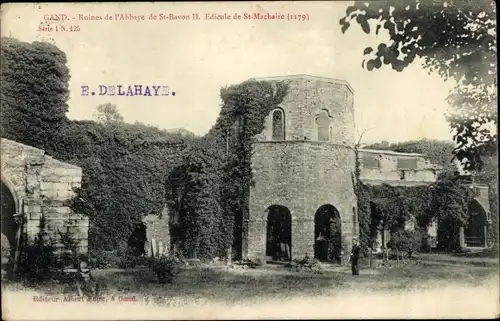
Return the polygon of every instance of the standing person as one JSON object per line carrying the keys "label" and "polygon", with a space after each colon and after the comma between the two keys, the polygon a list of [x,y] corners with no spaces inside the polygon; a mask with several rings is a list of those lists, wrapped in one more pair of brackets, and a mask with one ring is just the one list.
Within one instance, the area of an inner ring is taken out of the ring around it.
{"label": "standing person", "polygon": [[360,250],[360,246],[359,246],[356,238],[354,238],[353,241],[353,246],[351,252],[350,258],[349,260],[351,264],[352,274],[353,275],[359,275],[359,269],[358,262]]}

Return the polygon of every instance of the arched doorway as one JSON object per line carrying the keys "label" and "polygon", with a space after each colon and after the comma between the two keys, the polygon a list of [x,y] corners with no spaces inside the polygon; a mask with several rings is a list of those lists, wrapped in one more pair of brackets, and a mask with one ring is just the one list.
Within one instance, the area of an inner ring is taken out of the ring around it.
{"label": "arched doorway", "polygon": [[291,213],[287,207],[279,205],[273,205],[268,208],[267,221],[267,232],[266,255],[268,258],[276,261],[289,261],[293,258],[291,257],[292,237],[292,226]]}
{"label": "arched doorway", "polygon": [[12,272],[16,246],[16,238],[17,224],[15,223],[14,216],[16,213],[16,202],[14,197],[10,190],[2,180],[0,189],[1,195],[1,231],[2,237],[1,242],[2,252],[1,256],[2,268],[2,275]]}
{"label": "arched doorway", "polygon": [[486,247],[486,231],[487,217],[486,212],[482,206],[476,200],[472,200],[468,206],[468,214],[469,216],[467,224],[464,229],[465,238],[465,242],[467,247]]}
{"label": "arched doorway", "polygon": [[136,225],[134,230],[130,237],[129,237],[127,245],[128,245],[128,253],[133,256],[140,256],[145,254],[145,251],[147,239],[147,231],[146,233],[147,228],[145,224],[141,222]]}
{"label": "arched doorway", "polygon": [[322,206],[316,211],[315,218],[315,239],[314,248],[315,258],[321,261],[328,261],[340,264],[341,260],[342,240],[340,215],[337,209],[332,205],[327,204]]}

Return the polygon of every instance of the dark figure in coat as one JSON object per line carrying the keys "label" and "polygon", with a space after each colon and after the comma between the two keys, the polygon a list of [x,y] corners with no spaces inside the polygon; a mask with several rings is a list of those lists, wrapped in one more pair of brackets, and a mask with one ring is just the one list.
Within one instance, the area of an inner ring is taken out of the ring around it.
{"label": "dark figure in coat", "polygon": [[358,263],[360,251],[360,247],[358,244],[357,239],[353,239],[353,246],[351,251],[350,260],[352,272],[352,275],[359,275],[359,268]]}

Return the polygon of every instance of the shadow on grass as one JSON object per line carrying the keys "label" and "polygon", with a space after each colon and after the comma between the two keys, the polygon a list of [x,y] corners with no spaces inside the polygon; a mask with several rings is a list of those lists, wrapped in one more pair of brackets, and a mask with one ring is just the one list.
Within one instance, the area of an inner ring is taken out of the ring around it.
{"label": "shadow on grass", "polygon": [[[300,296],[312,297],[324,295],[341,295],[349,290],[368,292],[423,289],[441,285],[456,284],[476,286],[497,273],[498,268],[480,268],[472,266],[454,266],[432,265],[432,261],[425,264],[407,265],[376,269],[376,273],[369,273],[367,269],[361,269],[361,275],[354,277],[349,274],[346,266],[343,270],[325,270],[320,274],[306,271],[298,272],[273,267],[262,267],[242,270],[223,267],[184,267],[172,284],[159,284],[155,274],[149,270],[101,271],[94,271],[93,276],[96,281],[106,285],[104,295],[135,295],[139,301],[148,302],[169,306],[196,301],[218,301],[226,303],[234,303],[240,301],[251,302]],[[36,290],[46,294],[76,294],[74,288],[56,283],[50,284],[37,285]]]}
{"label": "shadow on grass", "polygon": [[294,273],[286,271],[280,272],[256,269],[241,271],[219,268],[195,268],[193,269],[184,269],[178,276],[172,284],[159,284],[154,274],[149,271],[129,271],[122,273],[97,275],[96,278],[105,281],[110,292],[131,293],[155,297],[163,303],[168,304],[169,299],[180,299],[199,300],[207,299],[228,302],[232,302],[272,296],[277,297],[285,297],[295,295],[317,294],[343,284],[340,276],[336,274],[320,275],[306,272]]}

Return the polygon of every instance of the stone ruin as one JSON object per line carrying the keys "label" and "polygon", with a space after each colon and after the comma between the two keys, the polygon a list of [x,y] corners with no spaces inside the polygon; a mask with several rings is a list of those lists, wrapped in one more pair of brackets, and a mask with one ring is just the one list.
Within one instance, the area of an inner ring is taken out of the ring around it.
{"label": "stone ruin", "polygon": [[55,249],[54,254],[59,255],[67,250],[62,243],[62,235],[68,235],[76,246],[74,255],[86,257],[88,250],[88,235],[89,221],[88,217],[78,213],[74,213],[69,206],[69,202],[75,195],[74,189],[81,187],[82,173],[82,168],[55,159],[45,154],[43,150],[2,138],[1,143],[1,156],[2,250],[2,274],[8,274],[17,270],[22,251],[35,243],[42,231],[45,239],[49,239]]}

